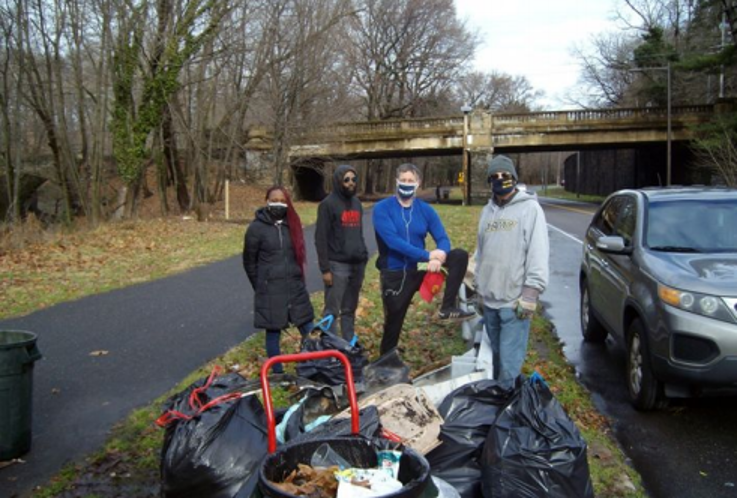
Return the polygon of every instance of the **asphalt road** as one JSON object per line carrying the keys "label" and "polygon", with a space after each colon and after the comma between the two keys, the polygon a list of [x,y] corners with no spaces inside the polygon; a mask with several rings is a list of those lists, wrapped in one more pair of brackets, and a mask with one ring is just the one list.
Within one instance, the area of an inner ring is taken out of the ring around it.
{"label": "asphalt road", "polygon": [[[32,331],[38,335],[37,345],[44,357],[35,364],[34,375],[32,450],[21,458],[26,462],[0,469],[0,497],[27,496],[35,486],[45,483],[67,463],[80,460],[103,445],[112,426],[126,417],[133,409],[144,406],[174,387],[185,377],[208,361],[224,353],[254,333],[252,316],[253,294],[243,269],[240,255],[174,276],[62,304],[22,317],[0,322],[0,328]],[[305,230],[309,264],[308,291],[323,289],[313,242],[314,226]],[[365,214],[365,238],[371,253],[376,250],[370,211]],[[108,352],[98,357],[90,353]]]}
{"label": "asphalt road", "polygon": [[580,244],[595,208],[584,204],[543,199],[542,204],[550,227],[551,255],[551,281],[548,289],[542,296],[542,301],[564,345],[564,352],[583,383],[591,392],[596,405],[601,412],[610,418],[615,435],[634,467],[641,475],[649,495],[656,498],[736,497],[736,398],[732,397],[672,400],[669,409],[648,413],[641,413],[633,409],[629,403],[625,381],[625,351],[610,336],[604,345],[589,344],[582,341],[579,323],[579,303],[578,274],[582,248]]}

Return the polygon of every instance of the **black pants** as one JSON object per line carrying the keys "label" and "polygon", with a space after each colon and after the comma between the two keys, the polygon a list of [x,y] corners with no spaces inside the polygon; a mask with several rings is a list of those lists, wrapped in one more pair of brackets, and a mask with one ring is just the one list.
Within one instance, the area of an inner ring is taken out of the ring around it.
{"label": "black pants", "polygon": [[[384,312],[384,328],[380,349],[381,356],[397,346],[405,317],[409,306],[415,294],[419,289],[425,276],[426,271],[406,270],[382,270],[380,274],[382,297]],[[445,310],[455,308],[459,289],[465,275],[468,263],[468,253],[462,249],[453,249],[448,254],[444,266],[448,272],[441,309]]]}
{"label": "black pants", "polygon": [[333,285],[325,288],[324,308],[323,317],[331,313],[334,317],[334,321],[331,327],[331,332],[338,335],[339,322],[342,337],[348,341],[352,340],[355,334],[355,315],[364,278],[366,263],[345,263],[330,261],[330,269],[333,276]]}

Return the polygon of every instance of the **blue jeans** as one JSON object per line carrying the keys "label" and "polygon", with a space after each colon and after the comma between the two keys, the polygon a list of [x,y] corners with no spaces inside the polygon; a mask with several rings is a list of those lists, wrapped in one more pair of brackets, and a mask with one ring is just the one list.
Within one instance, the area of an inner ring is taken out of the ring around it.
{"label": "blue jeans", "polygon": [[510,308],[492,309],[484,306],[484,324],[491,343],[493,354],[493,372],[495,380],[514,379],[520,375],[522,366],[525,359],[527,348],[530,326],[530,319],[518,319],[514,309]]}
{"label": "blue jeans", "polygon": [[[266,330],[266,349],[267,357],[269,358],[280,355],[280,342],[281,330]],[[303,337],[304,337],[312,331],[314,326],[312,322],[308,322],[297,327]],[[283,373],[283,367],[281,363],[275,363],[272,368],[272,373]]]}

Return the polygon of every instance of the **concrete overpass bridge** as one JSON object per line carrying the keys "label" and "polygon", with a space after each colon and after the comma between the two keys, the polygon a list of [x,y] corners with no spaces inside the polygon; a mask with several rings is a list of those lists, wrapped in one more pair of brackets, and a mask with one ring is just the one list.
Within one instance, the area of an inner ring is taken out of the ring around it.
{"label": "concrete overpass bridge", "polygon": [[[537,152],[594,148],[608,149],[667,141],[668,116],[666,108],[631,108],[627,109],[610,109],[538,112],[514,114],[496,114],[480,111],[473,112],[468,117],[467,149],[471,154],[484,153]],[[290,157],[295,161],[314,159],[340,160],[419,156],[462,155],[464,116],[370,122],[344,123],[317,128],[300,135],[290,150]],[[713,104],[672,107],[671,125],[673,142],[691,140],[694,135],[694,126],[709,120],[715,111]]]}
{"label": "concrete overpass bridge", "polygon": [[[488,154],[563,151],[583,151],[582,158],[591,151],[612,151],[610,162],[591,167],[581,174],[610,179],[599,181],[598,187],[588,185],[584,177],[581,184],[593,193],[615,190],[619,186],[661,185],[666,175],[666,149],[668,122],[668,108],[621,108],[504,114],[476,111],[466,116],[469,188],[485,189],[484,166]],[[350,160],[434,156],[457,156],[461,167],[465,116],[447,117],[344,123],[314,128],[298,134],[289,151],[290,160],[295,170],[298,195],[308,198],[321,198],[314,193],[323,190],[322,164]],[[715,113],[735,110],[735,100],[726,103],[707,105],[673,106],[671,110],[671,136],[674,147],[674,183],[688,183],[685,167],[688,155],[687,141],[694,138],[696,125],[709,121]],[[256,129],[246,145],[246,149],[268,151],[271,146],[268,134]]]}

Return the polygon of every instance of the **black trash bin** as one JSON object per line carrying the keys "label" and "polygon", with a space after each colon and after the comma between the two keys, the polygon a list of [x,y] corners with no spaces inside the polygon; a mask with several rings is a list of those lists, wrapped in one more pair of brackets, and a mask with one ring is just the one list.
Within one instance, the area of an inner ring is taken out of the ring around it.
{"label": "black trash bin", "polygon": [[[274,498],[293,498],[297,496],[284,492],[272,482],[282,482],[300,463],[309,464],[312,456],[319,447],[326,443],[337,453],[351,465],[358,468],[377,468],[378,462],[376,451],[378,447],[370,440],[360,436],[348,436],[304,441],[288,444],[266,457],[261,466],[259,476],[259,484],[263,496]],[[417,498],[422,497],[431,480],[429,463],[421,454],[409,448],[404,448],[400,461],[398,479],[404,485],[401,489],[393,493],[383,495],[383,498]]]}
{"label": "black trash bin", "polygon": [[31,332],[14,330],[0,330],[0,461],[10,460],[19,457],[29,451],[31,446],[32,422],[32,401],[33,369],[35,361],[42,357],[36,345],[37,335]]}

